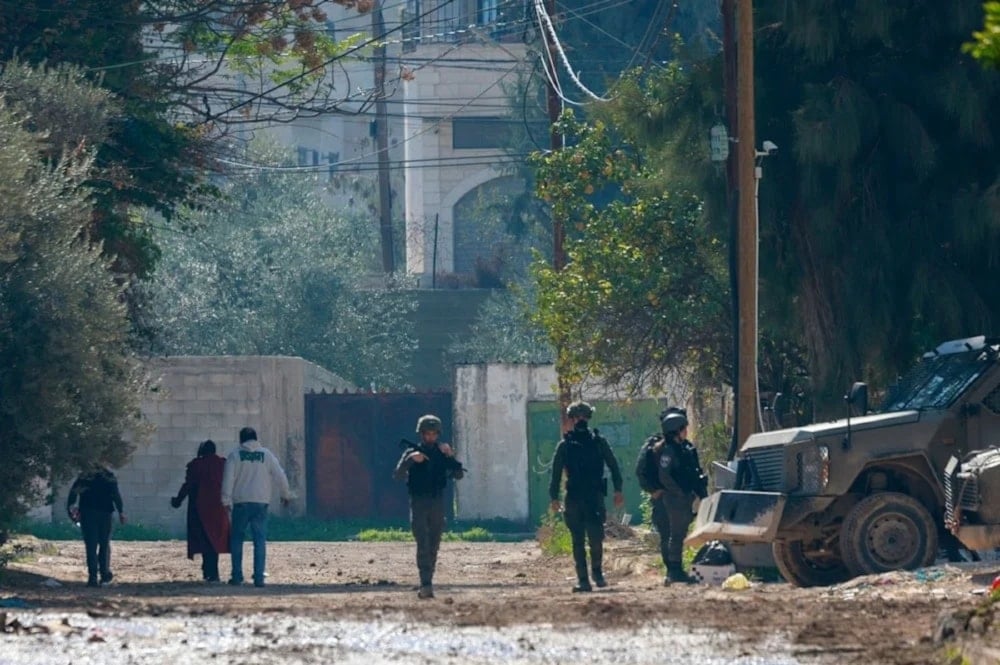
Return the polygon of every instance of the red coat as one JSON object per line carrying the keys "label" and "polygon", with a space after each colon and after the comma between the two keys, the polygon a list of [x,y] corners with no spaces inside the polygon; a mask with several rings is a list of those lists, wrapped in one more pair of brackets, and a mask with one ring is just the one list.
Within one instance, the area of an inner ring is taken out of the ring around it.
{"label": "red coat", "polygon": [[215,454],[196,458],[187,464],[185,481],[177,497],[180,501],[188,496],[187,532],[188,558],[193,558],[195,554],[203,554],[207,552],[229,553],[230,520],[228,514],[221,503],[221,489],[225,459]]}

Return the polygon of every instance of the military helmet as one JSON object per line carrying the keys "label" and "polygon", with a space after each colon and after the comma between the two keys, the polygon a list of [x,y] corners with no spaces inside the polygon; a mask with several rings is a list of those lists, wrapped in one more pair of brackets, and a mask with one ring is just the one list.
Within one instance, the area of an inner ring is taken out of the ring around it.
{"label": "military helmet", "polygon": [[567,416],[571,418],[582,417],[590,419],[593,415],[595,410],[589,403],[579,400],[571,403],[567,408]]}
{"label": "military helmet", "polygon": [[688,419],[683,413],[673,412],[668,412],[661,420],[661,426],[664,434],[675,434],[688,426]]}
{"label": "military helmet", "polygon": [[425,431],[441,431],[442,424],[440,418],[434,415],[429,414],[420,417],[417,422],[416,431],[419,434]]}

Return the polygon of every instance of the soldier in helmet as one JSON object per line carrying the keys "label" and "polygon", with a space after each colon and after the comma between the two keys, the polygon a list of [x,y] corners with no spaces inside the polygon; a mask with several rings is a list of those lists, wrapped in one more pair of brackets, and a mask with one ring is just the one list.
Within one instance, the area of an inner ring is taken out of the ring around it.
{"label": "soldier in helmet", "polygon": [[[606,439],[596,431],[589,428],[589,420],[595,411],[587,402],[577,401],[568,406],[567,415],[573,422],[573,429],[565,434],[557,446],[553,460],[550,487],[551,510],[558,513],[561,507],[559,501],[560,487],[564,471],[567,479],[564,512],[565,522],[571,533],[574,559],[578,582],[573,592],[591,592],[590,573],[597,587],[607,586],[602,569],[606,486],[604,478],[604,466],[610,468],[614,489],[614,505],[619,508],[624,505],[622,490],[623,483],[618,463]],[[589,574],[584,540],[589,538],[591,555]]]}
{"label": "soldier in helmet", "polygon": [[416,430],[418,438],[418,443],[408,445],[397,465],[394,476],[398,480],[406,479],[410,500],[412,530],[416,543],[416,556],[420,582],[418,597],[422,599],[434,598],[432,585],[438,551],[445,524],[444,491],[449,477],[457,480],[463,477],[464,469],[455,457],[451,446],[438,440],[441,430],[441,420],[435,415],[425,415],[418,419]]}
{"label": "soldier in helmet", "polygon": [[652,521],[660,536],[661,555],[668,571],[663,584],[696,582],[682,568],[683,542],[692,519],[692,507],[695,497],[704,498],[707,494],[707,478],[701,469],[696,448],[687,438],[688,419],[683,409],[672,407],[661,413],[661,435],[650,437],[641,449],[636,467],[636,475],[641,487],[650,494],[652,505]]}

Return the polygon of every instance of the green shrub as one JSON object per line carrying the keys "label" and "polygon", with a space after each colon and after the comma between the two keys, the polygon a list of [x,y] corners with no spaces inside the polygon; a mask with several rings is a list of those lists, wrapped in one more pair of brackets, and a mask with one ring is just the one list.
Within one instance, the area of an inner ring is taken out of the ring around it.
{"label": "green shrub", "polygon": [[412,532],[399,528],[378,529],[374,528],[361,530],[356,536],[356,540],[363,542],[400,542],[413,541],[414,539]]}
{"label": "green shrub", "polygon": [[572,544],[571,535],[561,515],[548,512],[542,517],[540,526],[536,533],[536,537],[544,553],[552,556],[565,555],[572,553]]}

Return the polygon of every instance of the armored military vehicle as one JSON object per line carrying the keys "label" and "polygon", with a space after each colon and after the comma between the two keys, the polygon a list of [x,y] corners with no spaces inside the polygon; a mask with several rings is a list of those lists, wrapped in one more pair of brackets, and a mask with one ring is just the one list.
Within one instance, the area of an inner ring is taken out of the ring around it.
{"label": "armored military vehicle", "polygon": [[777,568],[788,581],[799,586],[829,585],[859,575],[931,565],[942,547],[957,547],[954,536],[973,551],[1000,546],[1000,451],[987,456],[970,454],[1000,445],[1000,339],[981,336],[947,342],[930,351],[887,393],[879,412],[868,412],[867,385],[857,382],[846,397],[848,416],[841,420],[754,434],[743,445],[736,460],[715,470],[716,492],[702,502],[695,527],[687,541],[693,545],[716,539],[738,543],[770,543]]}

